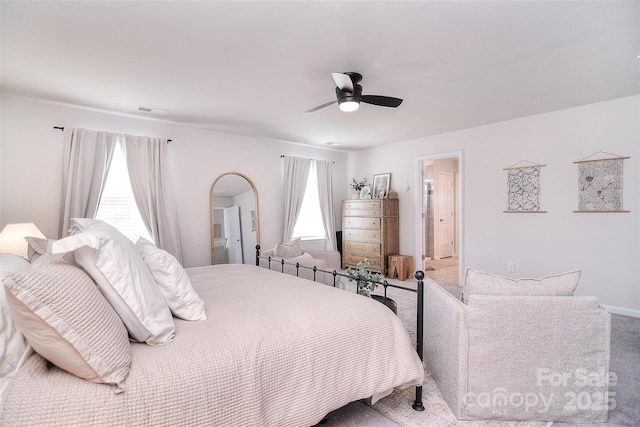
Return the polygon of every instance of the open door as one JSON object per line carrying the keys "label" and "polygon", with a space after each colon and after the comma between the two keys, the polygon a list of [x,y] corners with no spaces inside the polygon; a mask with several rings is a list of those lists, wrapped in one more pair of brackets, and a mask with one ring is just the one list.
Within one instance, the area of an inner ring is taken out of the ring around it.
{"label": "open door", "polygon": [[225,235],[227,239],[226,244],[228,252],[229,264],[243,264],[243,255],[240,222],[240,213],[239,206],[232,206],[223,209],[224,215],[224,221]]}
{"label": "open door", "polygon": [[437,171],[435,199],[436,206],[435,210],[437,213],[435,220],[434,229],[435,233],[434,238],[434,259],[440,259],[454,256],[455,248],[455,235],[454,231],[455,219],[455,206],[454,204],[455,194],[453,178],[453,173],[447,172]]}

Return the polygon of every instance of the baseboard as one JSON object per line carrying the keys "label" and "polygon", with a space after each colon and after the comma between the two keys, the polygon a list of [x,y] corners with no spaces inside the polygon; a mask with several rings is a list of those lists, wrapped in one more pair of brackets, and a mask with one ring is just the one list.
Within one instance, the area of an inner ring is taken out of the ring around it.
{"label": "baseboard", "polygon": [[608,312],[621,315],[633,317],[640,318],[640,310],[626,308],[606,305],[602,305]]}

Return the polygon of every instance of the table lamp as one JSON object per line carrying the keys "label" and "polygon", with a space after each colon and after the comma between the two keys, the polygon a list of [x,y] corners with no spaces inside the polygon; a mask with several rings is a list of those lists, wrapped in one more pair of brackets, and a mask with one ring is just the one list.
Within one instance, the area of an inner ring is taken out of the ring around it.
{"label": "table lamp", "polygon": [[45,238],[42,232],[38,229],[34,223],[18,223],[14,224],[7,224],[0,234],[0,253],[11,253],[26,258],[28,251],[28,244],[24,237],[34,237]]}

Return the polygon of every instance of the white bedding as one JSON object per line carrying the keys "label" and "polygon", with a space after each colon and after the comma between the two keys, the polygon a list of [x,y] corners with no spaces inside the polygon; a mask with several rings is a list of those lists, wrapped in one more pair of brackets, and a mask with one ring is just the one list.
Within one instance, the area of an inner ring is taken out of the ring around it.
{"label": "white bedding", "polygon": [[391,392],[394,388],[423,384],[424,370],[405,329],[397,317],[383,304],[357,294],[249,265],[217,265],[187,270],[195,289],[206,304],[207,320],[192,322],[175,319],[176,329],[174,342],[155,347],[135,342],[131,344],[132,365],[122,393],[116,395],[110,387],[85,381],[50,365],[37,354],[32,355],[12,379],[0,420],[1,426],[28,425],[134,425],[305,426],[315,425],[329,412],[355,400],[372,397],[374,401]]}

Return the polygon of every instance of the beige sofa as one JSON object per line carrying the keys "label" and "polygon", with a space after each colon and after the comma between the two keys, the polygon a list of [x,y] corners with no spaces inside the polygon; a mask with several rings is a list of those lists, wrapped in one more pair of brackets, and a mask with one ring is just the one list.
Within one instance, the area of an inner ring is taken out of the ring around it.
{"label": "beige sofa", "polygon": [[[270,267],[274,271],[283,271],[283,266],[286,274],[296,275],[296,269],[295,265],[282,265],[281,260],[294,264],[298,263],[302,266],[311,267],[315,266],[318,269],[330,271],[340,271],[341,263],[341,257],[339,251],[311,250],[304,250],[301,255],[292,257],[279,257],[274,254],[274,249],[262,250],[261,257],[272,257]],[[334,278],[332,274],[315,271],[315,281],[333,286],[334,284]],[[314,280],[314,271],[304,268],[300,268],[298,273],[299,277],[311,280]],[[268,259],[260,259],[260,266],[267,268],[269,263]],[[336,277],[336,287],[338,283],[339,277]]]}
{"label": "beige sofa", "polygon": [[[608,406],[615,402],[614,394],[609,395],[610,317],[594,297],[578,297],[566,295],[567,289],[551,291],[557,295],[544,296],[546,285],[543,279],[533,282],[535,289],[527,291],[527,283],[508,283],[509,279],[499,278],[492,283],[490,279],[482,283],[466,284],[463,297],[466,303],[459,300],[429,279],[425,280],[424,307],[424,357],[426,366],[455,416],[463,420],[491,419],[557,421],[580,423],[606,422],[608,414]],[[478,277],[471,274],[468,269],[466,278],[477,282]],[[516,287],[516,292],[509,292],[509,286]]]}

